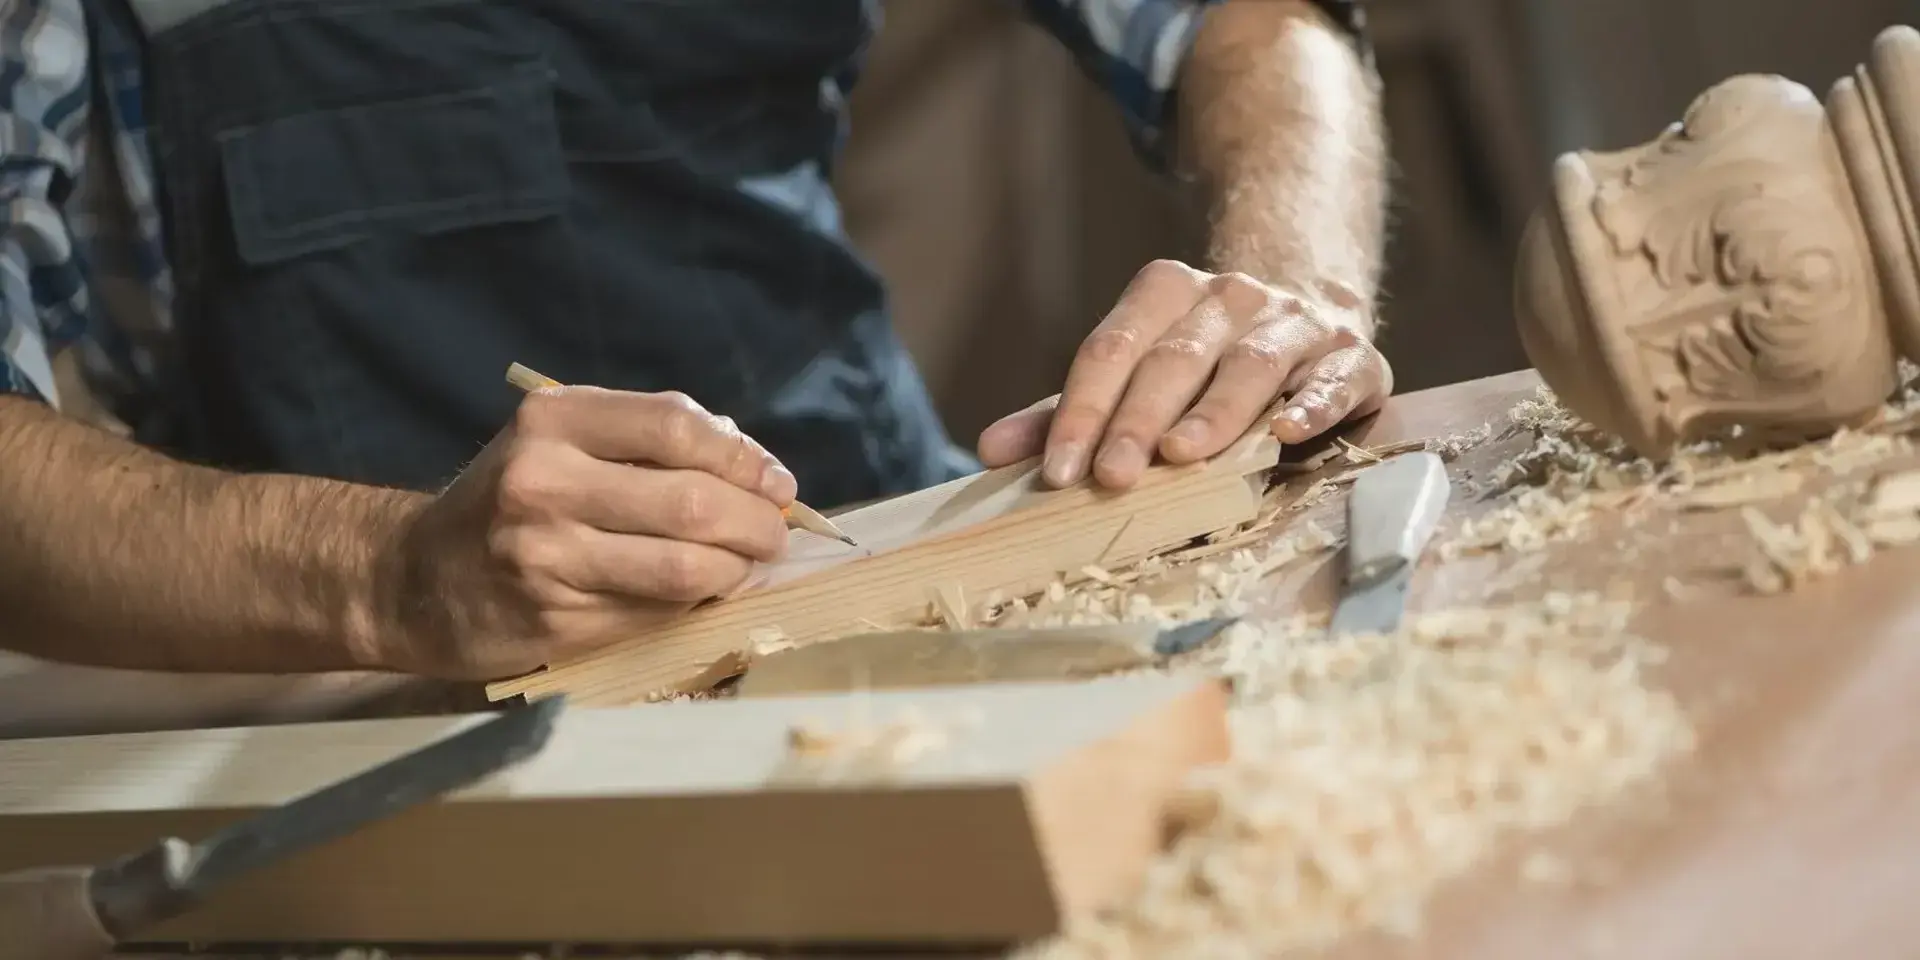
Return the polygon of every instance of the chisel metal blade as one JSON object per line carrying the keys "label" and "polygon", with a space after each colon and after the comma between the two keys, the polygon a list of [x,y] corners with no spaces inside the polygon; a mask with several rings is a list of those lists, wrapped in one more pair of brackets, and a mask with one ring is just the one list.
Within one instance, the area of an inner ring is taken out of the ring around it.
{"label": "chisel metal blade", "polygon": [[1366,585],[1350,589],[1337,606],[1329,627],[1329,633],[1334,636],[1359,633],[1388,633],[1396,629],[1401,621],[1413,570],[1410,564]]}
{"label": "chisel metal blade", "polygon": [[1412,575],[1446,508],[1451,487],[1442,459],[1434,453],[1422,451],[1400,455],[1365,470],[1355,480],[1348,504],[1347,572],[1344,592],[1330,624],[1329,635],[1390,632],[1399,626]]}
{"label": "chisel metal blade", "polygon": [[1166,629],[1155,637],[1153,645],[1154,653],[1160,657],[1173,657],[1198,649],[1226,629],[1241,619],[1237,616],[1225,616],[1190,622]]}
{"label": "chisel metal blade", "polygon": [[244,874],[348,834],[368,824],[461,789],[537,754],[547,743],[565,698],[554,697],[516,708],[360,774],[223,829],[194,845],[174,838],[95,871],[88,886],[103,927],[118,940],[191,909],[209,893]]}

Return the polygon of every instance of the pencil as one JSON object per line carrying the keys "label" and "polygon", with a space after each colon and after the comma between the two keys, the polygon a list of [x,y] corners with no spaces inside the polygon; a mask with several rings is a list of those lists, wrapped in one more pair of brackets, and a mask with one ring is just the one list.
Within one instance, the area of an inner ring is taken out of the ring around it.
{"label": "pencil", "polygon": [[[857,542],[820,513],[797,500],[781,510],[789,528],[800,529],[816,535],[838,540],[850,546],[860,546]],[[544,388],[562,386],[560,382],[516,362],[509,366],[506,376],[507,381],[523,391],[528,392]]]}

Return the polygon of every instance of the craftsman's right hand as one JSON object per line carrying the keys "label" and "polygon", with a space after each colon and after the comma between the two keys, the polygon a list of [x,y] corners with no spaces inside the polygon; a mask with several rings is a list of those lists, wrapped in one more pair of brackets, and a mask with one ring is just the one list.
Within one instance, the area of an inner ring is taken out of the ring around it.
{"label": "craftsman's right hand", "polygon": [[499,679],[573,656],[636,633],[742,584],[758,561],[776,560],[788,538],[782,510],[797,494],[794,475],[732,423],[677,393],[645,394],[566,385],[527,394],[514,417],[444,493],[422,511],[399,541],[401,579],[399,648],[387,657],[396,670],[455,679]]}

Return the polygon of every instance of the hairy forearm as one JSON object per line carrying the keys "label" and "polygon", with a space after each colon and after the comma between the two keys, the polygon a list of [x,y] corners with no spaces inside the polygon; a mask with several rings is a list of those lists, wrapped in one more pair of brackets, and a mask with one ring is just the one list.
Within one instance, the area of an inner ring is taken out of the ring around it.
{"label": "hairy forearm", "polygon": [[15,397],[0,398],[0,568],[0,647],[48,659],[127,669],[277,673],[380,668],[377,650],[390,604],[382,595],[388,546],[422,498],[417,495],[303,477],[235,474],[179,463]]}
{"label": "hairy forearm", "polygon": [[1300,0],[1233,0],[1215,7],[1207,16],[1180,82],[1181,166],[1205,188],[1212,215],[1211,266],[1218,271],[1241,271],[1320,301],[1371,331],[1372,303],[1377,291],[1384,247],[1387,165],[1376,78],[1346,37],[1318,9]]}

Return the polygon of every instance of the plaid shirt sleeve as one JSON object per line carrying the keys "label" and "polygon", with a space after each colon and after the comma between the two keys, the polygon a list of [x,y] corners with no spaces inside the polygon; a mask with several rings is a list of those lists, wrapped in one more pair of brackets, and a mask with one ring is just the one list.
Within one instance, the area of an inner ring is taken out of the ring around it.
{"label": "plaid shirt sleeve", "polygon": [[[1190,50],[1207,8],[1224,0],[1024,0],[1029,16],[1061,40],[1095,81],[1101,84],[1119,105],[1136,144],[1155,163],[1164,161],[1163,137],[1171,115],[1172,99],[1179,70]],[[1360,0],[1310,0],[1353,37],[1365,57],[1371,59]]]}
{"label": "plaid shirt sleeve", "polygon": [[80,0],[8,0],[0,5],[0,202],[5,205],[0,217],[0,391],[57,402],[50,358],[78,338],[85,324],[86,295],[72,237],[60,208],[78,180],[89,96],[87,31]]}

